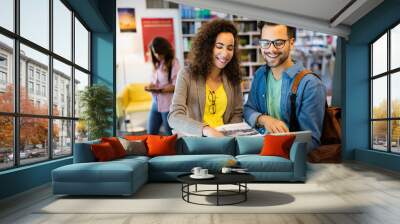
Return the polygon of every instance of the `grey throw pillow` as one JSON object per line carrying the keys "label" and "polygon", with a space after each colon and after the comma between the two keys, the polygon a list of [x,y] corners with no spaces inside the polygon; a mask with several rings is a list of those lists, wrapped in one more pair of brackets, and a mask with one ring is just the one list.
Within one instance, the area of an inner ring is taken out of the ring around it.
{"label": "grey throw pillow", "polygon": [[135,155],[146,156],[147,154],[147,150],[144,142],[140,140],[136,140],[132,141],[122,138],[118,138],[121,143],[127,154],[128,155]]}

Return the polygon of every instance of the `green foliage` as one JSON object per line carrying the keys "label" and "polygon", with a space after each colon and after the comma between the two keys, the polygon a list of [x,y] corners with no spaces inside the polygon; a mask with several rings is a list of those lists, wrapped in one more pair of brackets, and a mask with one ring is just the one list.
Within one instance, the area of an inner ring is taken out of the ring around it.
{"label": "green foliage", "polygon": [[109,136],[109,133],[107,131],[112,125],[112,119],[113,111],[112,113],[113,103],[113,95],[111,91],[105,85],[99,84],[95,84],[85,88],[80,94],[80,100],[79,105],[82,109],[82,113],[81,117],[85,122],[87,126],[89,134],[89,140],[96,139],[102,137]]}

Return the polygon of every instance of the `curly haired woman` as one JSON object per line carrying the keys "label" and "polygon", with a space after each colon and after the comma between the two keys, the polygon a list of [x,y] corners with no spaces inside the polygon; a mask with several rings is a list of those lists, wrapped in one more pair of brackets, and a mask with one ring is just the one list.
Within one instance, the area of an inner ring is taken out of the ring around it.
{"label": "curly haired woman", "polygon": [[203,25],[199,30],[193,42],[191,50],[189,54],[188,66],[180,71],[178,75],[174,94],[168,117],[168,121],[170,125],[176,132],[191,135],[220,137],[224,135],[214,128],[225,124],[242,122],[243,104],[243,96],[241,90],[241,80],[240,67],[238,57],[238,36],[237,31],[233,23],[227,20],[217,19]]}

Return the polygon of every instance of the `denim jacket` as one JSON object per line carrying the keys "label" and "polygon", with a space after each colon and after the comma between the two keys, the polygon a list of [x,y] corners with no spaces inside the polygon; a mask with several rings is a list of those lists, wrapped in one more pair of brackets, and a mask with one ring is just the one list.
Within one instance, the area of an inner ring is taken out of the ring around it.
{"label": "denim jacket", "polygon": [[[312,133],[312,146],[307,148],[313,149],[319,145],[322,131],[325,110],[326,90],[321,80],[313,75],[306,75],[299,84],[296,101],[296,113],[299,125],[301,131],[306,130],[310,130]],[[266,66],[261,66],[256,72],[253,79],[250,92],[247,101],[244,106],[244,117],[247,123],[253,127],[256,127],[257,118],[261,115],[266,115],[268,110],[266,100],[267,77],[270,68]],[[291,89],[294,77],[305,68],[299,63],[296,63],[282,73],[282,81],[281,94],[280,111],[282,120],[289,128],[291,110],[290,105],[290,101]],[[262,133],[266,132],[264,128],[258,129]]]}

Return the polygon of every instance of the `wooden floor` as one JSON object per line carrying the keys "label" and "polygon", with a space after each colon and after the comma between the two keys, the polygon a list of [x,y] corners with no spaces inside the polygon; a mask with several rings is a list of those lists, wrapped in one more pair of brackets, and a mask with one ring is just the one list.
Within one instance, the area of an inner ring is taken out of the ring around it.
{"label": "wooden floor", "polygon": [[40,187],[31,191],[13,197],[0,202],[0,223],[27,223],[31,224],[70,223],[82,223],[87,224],[91,223],[120,224],[159,224],[187,224],[215,224],[226,223],[230,224],[277,223],[302,223],[306,224],[321,223],[359,223],[400,224],[400,174],[391,172],[357,163],[345,163],[343,164],[328,164],[310,165],[308,176],[308,182],[319,184],[350,203],[354,201],[366,204],[361,213],[353,214],[235,214],[115,214],[37,214],[32,212],[54,199],[49,185]]}

